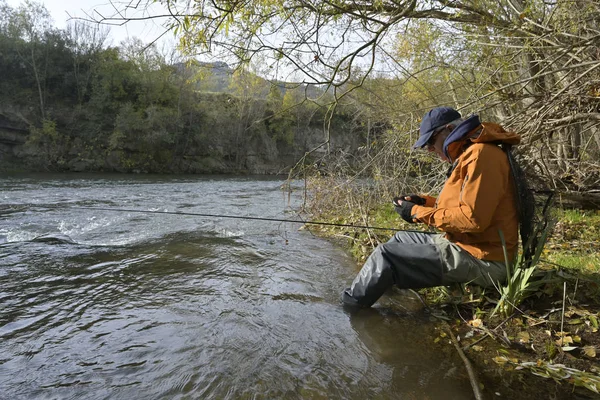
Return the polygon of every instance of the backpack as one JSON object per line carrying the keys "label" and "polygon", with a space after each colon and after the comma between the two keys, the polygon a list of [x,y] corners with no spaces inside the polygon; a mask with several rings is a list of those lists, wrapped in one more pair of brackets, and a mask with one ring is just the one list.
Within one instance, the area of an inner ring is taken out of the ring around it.
{"label": "backpack", "polygon": [[538,193],[548,194],[548,197],[543,201],[543,205],[540,210],[535,201],[534,191],[530,187],[525,173],[515,158],[512,152],[512,146],[507,144],[500,145],[507,155],[515,188],[516,203],[519,221],[519,230],[523,252],[523,267],[529,267],[533,261],[537,261],[540,255],[550,230],[549,228],[553,222],[550,216],[550,210],[553,203],[554,195],[554,191],[543,191]]}

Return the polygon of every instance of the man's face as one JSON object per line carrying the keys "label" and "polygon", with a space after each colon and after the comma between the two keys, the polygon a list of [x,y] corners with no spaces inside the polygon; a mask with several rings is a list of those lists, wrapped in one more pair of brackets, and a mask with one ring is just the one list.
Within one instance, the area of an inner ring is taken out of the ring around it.
{"label": "man's face", "polygon": [[429,152],[433,152],[437,154],[443,161],[450,162],[450,161],[446,156],[443,151],[443,144],[445,140],[451,132],[451,126],[446,126],[434,133],[428,142],[427,141],[426,147]]}

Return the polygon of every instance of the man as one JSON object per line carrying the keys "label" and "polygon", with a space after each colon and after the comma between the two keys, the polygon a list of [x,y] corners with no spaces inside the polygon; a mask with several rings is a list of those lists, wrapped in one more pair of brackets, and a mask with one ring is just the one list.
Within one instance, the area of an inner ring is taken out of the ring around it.
{"label": "man", "polygon": [[507,132],[499,125],[492,123],[481,123],[476,115],[463,120],[457,110],[447,107],[437,107],[426,113],[420,126],[420,136],[413,148],[424,148],[435,153],[443,160],[452,164],[445,184],[437,199],[426,195],[406,195],[393,199],[396,210],[403,219],[411,223],[423,223],[441,230],[445,234],[398,232],[386,243],[379,245],[370,256],[353,282],[342,294],[342,300],[345,304],[370,307],[385,291],[393,285],[403,289],[412,289],[471,282],[485,287],[506,280],[506,270],[502,236],[511,261],[518,247],[518,217],[514,186],[507,154],[499,145],[504,144],[511,145],[520,143],[519,135]]}

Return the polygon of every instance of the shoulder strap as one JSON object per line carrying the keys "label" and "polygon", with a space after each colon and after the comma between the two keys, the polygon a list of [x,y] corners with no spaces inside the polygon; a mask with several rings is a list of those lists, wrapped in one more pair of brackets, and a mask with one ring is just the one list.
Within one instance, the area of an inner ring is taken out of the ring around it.
{"label": "shoulder strap", "polygon": [[507,155],[515,189],[516,204],[519,220],[519,231],[521,239],[523,251],[523,256],[527,265],[531,260],[537,247],[537,240],[533,234],[533,228],[535,216],[535,200],[532,192],[529,186],[524,172],[514,157],[512,150],[512,146],[508,144],[501,144],[500,147],[504,150]]}

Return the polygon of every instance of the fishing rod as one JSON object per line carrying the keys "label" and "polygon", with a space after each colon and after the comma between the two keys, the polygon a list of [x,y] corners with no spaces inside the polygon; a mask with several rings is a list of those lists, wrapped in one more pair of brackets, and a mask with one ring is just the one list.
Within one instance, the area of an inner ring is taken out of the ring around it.
{"label": "fishing rod", "polygon": [[[92,207],[72,206],[68,208],[76,209],[95,210],[99,211],[120,212],[151,214],[160,214],[214,218],[223,218],[234,219],[253,220],[279,222],[294,223],[328,226],[343,227],[359,229],[384,230],[391,231],[399,231],[402,229],[386,227],[376,227],[364,225],[343,224],[339,223],[311,221],[284,219],[248,216],[239,216],[218,214],[196,213],[173,211],[155,211],[134,209],[114,208]],[[407,232],[419,232],[423,233],[423,231],[411,230],[403,230]]]}

